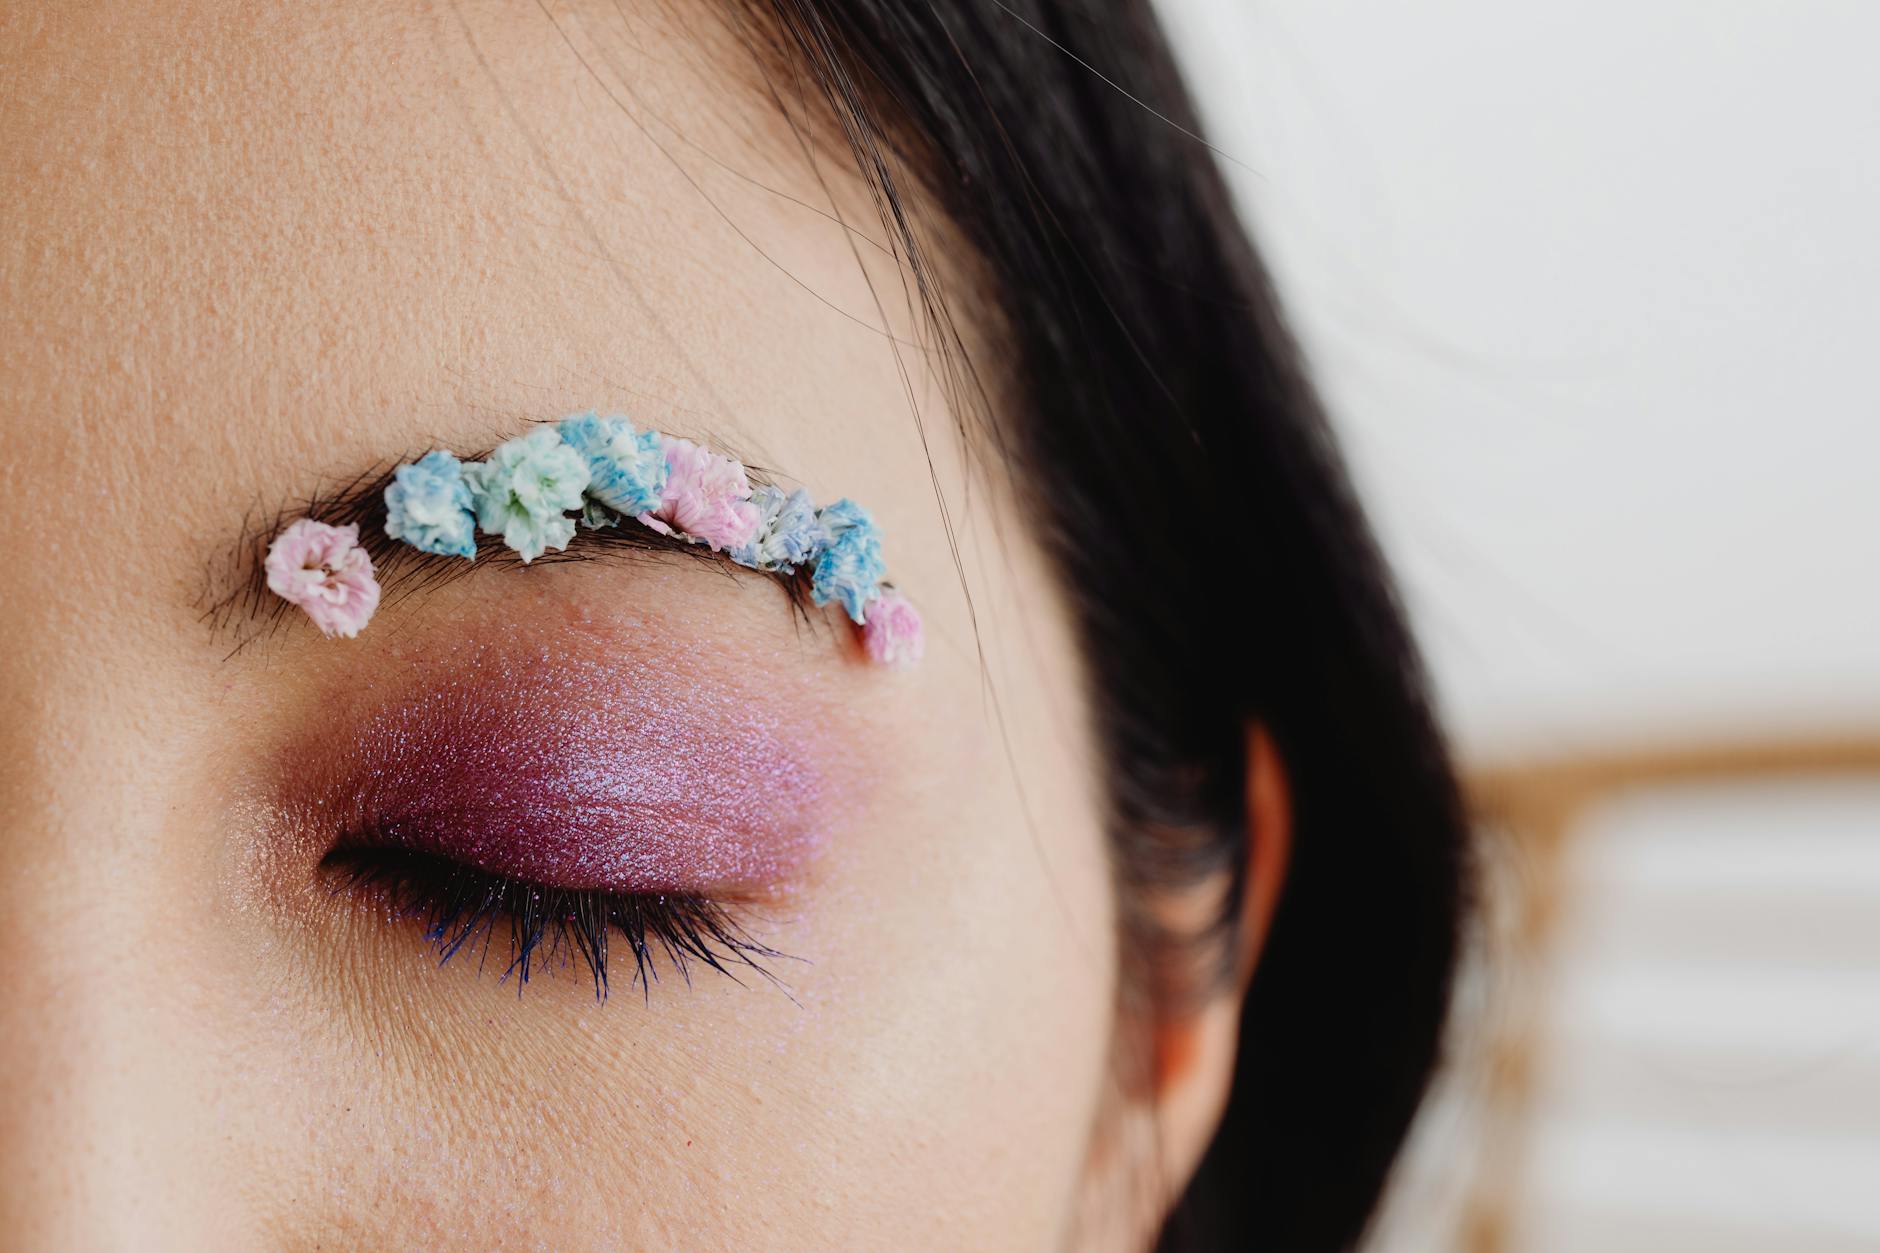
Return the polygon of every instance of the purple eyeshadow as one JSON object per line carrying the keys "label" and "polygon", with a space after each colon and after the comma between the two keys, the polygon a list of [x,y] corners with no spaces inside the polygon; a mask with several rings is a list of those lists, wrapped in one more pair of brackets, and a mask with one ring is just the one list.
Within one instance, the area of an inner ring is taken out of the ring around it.
{"label": "purple eyeshadow", "polygon": [[435,854],[554,887],[643,892],[770,888],[779,883],[819,845],[829,813],[817,738],[792,733],[775,713],[735,692],[627,659],[590,663],[558,660],[476,666],[367,715],[353,754],[323,785],[322,812],[344,819],[338,836]]}

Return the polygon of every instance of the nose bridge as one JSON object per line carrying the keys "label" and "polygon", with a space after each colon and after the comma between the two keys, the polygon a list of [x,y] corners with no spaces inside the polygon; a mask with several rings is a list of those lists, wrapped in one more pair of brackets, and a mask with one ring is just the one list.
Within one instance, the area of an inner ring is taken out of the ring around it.
{"label": "nose bridge", "polygon": [[192,1191],[203,1186],[191,1147],[200,1140],[203,1075],[187,1046],[189,991],[173,987],[180,964],[174,876],[163,873],[163,813],[174,802],[152,778],[149,744],[124,729],[141,721],[122,709],[99,708],[82,685],[63,685],[48,672],[30,689],[0,693],[17,713],[0,733],[0,1118],[0,1227],[10,1248],[163,1248],[192,1243]]}

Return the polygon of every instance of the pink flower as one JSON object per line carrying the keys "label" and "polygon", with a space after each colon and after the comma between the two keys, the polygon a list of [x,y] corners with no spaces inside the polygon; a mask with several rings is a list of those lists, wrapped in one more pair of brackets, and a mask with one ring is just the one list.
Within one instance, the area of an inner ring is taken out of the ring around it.
{"label": "pink flower", "polygon": [[714,551],[742,547],[753,540],[761,523],[761,512],[748,500],[753,493],[742,464],[682,439],[663,437],[663,449],[669,471],[658,507],[639,519],[662,533],[675,533],[709,545]]}
{"label": "pink flower", "polygon": [[924,643],[922,622],[914,606],[896,591],[886,590],[867,606],[862,630],[864,647],[869,657],[876,663],[904,669],[920,661]]}
{"label": "pink flower", "polygon": [[269,590],[304,609],[325,636],[354,637],[366,624],[379,604],[380,592],[368,553],[359,546],[357,524],[335,527],[303,517],[289,526],[271,542],[264,564]]}

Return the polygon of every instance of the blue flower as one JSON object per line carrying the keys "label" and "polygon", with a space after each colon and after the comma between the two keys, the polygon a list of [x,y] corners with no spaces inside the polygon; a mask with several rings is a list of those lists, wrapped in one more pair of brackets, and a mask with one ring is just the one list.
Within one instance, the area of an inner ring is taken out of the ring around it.
{"label": "blue flower", "polygon": [[759,510],[759,527],[753,540],[730,553],[732,560],[749,567],[791,574],[797,565],[808,561],[828,543],[828,534],[806,489],[800,488],[786,495],[780,488],[766,484],[755,488],[750,503]]}
{"label": "blue flower", "polygon": [[429,553],[473,558],[475,553],[475,521],[471,491],[464,479],[462,464],[448,451],[431,451],[414,464],[399,465],[383,496],[387,512],[385,531],[389,536]]}
{"label": "blue flower", "polygon": [[845,498],[823,508],[818,518],[828,536],[827,546],[816,556],[811,587],[812,601],[819,606],[839,601],[854,622],[862,624],[866,607],[879,593],[879,584],[885,571],[879,532],[865,509]]}
{"label": "blue flower", "polygon": [[463,472],[475,501],[478,526],[487,531],[499,534],[526,564],[549,548],[563,549],[574,535],[575,523],[566,511],[581,508],[590,473],[586,461],[553,430],[543,428],[500,445],[486,462],[466,466]]}
{"label": "blue flower", "polygon": [[633,516],[657,509],[669,470],[658,432],[637,432],[628,418],[617,416],[601,417],[591,412],[566,418],[558,424],[559,438],[584,459],[591,475],[586,489],[587,496],[619,514]]}

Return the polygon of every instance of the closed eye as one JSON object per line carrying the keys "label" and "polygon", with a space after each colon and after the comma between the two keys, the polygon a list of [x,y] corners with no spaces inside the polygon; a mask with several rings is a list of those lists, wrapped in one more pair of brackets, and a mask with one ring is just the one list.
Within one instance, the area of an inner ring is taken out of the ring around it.
{"label": "closed eye", "polygon": [[633,962],[629,988],[636,982],[645,997],[664,964],[689,985],[694,968],[709,969],[738,981],[740,969],[776,982],[766,965],[785,956],[751,938],[724,903],[691,892],[625,893],[602,889],[553,887],[475,867],[434,853],[349,841],[328,852],[319,867],[335,889],[390,908],[392,916],[416,922],[442,963],[474,954],[481,969],[500,961],[499,979],[516,978],[518,991],[545,966],[586,966],[598,999],[605,1000],[610,991],[610,968],[623,943]]}

